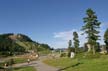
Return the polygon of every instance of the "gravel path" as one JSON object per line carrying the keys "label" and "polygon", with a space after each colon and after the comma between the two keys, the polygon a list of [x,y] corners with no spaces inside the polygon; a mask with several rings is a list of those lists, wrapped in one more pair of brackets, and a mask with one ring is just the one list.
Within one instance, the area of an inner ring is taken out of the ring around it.
{"label": "gravel path", "polygon": [[[59,71],[59,68],[56,68],[48,65],[42,62],[42,60],[46,59],[48,57],[44,56],[42,56],[36,61],[31,61],[29,64],[27,63],[14,64],[13,67],[22,67],[31,66],[35,67],[37,71]],[[0,57],[0,60],[1,62],[8,59],[10,58],[5,58],[1,59]]]}
{"label": "gravel path", "polygon": [[31,66],[35,67],[37,70],[38,71],[59,71],[59,68],[56,68],[43,63],[41,59],[38,59],[40,60],[30,62],[29,64],[27,63],[23,63],[14,65],[14,67],[18,67]]}
{"label": "gravel path", "polygon": [[50,66],[49,66],[45,64],[40,61],[37,61],[37,63],[36,67],[37,71],[58,71],[60,69]]}

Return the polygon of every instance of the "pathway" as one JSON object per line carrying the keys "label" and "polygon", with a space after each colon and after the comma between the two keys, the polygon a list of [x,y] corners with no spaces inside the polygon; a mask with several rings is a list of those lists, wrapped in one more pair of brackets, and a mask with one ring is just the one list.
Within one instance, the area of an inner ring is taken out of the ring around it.
{"label": "pathway", "polygon": [[38,71],[59,71],[59,68],[56,68],[43,63],[42,60],[43,59],[46,57],[41,57],[39,60],[30,62],[30,64],[27,63],[23,63],[14,65],[14,67],[19,67],[30,66],[34,66],[37,70]]}

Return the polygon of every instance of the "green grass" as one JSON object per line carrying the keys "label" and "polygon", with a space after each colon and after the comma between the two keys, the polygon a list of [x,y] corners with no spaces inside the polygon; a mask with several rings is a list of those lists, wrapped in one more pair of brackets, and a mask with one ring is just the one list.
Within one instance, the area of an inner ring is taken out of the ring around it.
{"label": "green grass", "polygon": [[27,61],[27,59],[25,58],[14,58],[15,64],[20,63],[28,62]]}
{"label": "green grass", "polygon": [[[27,62],[27,59],[25,58],[14,58],[14,64],[22,63]],[[9,60],[7,60],[5,61],[1,63],[0,62],[0,66],[4,66],[5,63],[9,63]]]}
{"label": "green grass", "polygon": [[42,50],[40,50],[39,53],[39,55],[46,55],[50,53],[51,53],[51,51],[46,49]]}
{"label": "green grass", "polygon": [[[16,64],[20,63],[24,63],[27,62],[27,58],[17,57],[18,58],[13,58],[15,63]],[[34,61],[36,59],[33,59],[29,61]]]}
{"label": "green grass", "polygon": [[35,71],[37,70],[33,67],[29,66],[28,67],[16,68],[15,67],[14,71]]}
{"label": "green grass", "polygon": [[[26,67],[16,68],[12,71],[35,71],[37,70],[33,67],[29,66]],[[14,60],[15,64],[27,62],[27,59],[25,58],[14,58]],[[6,62],[0,63],[0,67],[3,67],[4,65],[7,61]]]}
{"label": "green grass", "polygon": [[67,58],[53,59],[47,59],[43,61],[45,63],[49,65],[50,65],[61,68],[62,69],[65,71],[108,71],[108,55],[103,55],[98,58],[87,59],[89,58],[86,59],[82,58],[76,59],[78,58],[73,59]]}

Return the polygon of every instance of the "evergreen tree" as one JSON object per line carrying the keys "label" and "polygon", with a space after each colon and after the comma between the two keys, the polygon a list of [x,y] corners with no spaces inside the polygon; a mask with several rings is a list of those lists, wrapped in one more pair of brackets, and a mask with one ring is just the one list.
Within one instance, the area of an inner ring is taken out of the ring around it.
{"label": "evergreen tree", "polygon": [[68,55],[70,58],[70,54],[72,50],[72,42],[73,41],[69,40],[68,45]]}
{"label": "evergreen tree", "polygon": [[104,41],[106,45],[106,49],[108,50],[108,27],[104,34]]}
{"label": "evergreen tree", "polygon": [[73,32],[73,34],[74,38],[73,36],[74,43],[75,53],[78,53],[79,43],[78,35],[77,32]]}
{"label": "evergreen tree", "polygon": [[68,43],[68,48],[71,48],[72,46],[72,41],[70,39]]}
{"label": "evergreen tree", "polygon": [[86,12],[87,17],[83,18],[85,24],[82,28],[83,31],[85,31],[83,32],[87,34],[88,41],[88,45],[89,43],[93,51],[93,54],[95,54],[95,47],[94,47],[97,42],[95,41],[99,40],[99,34],[98,36],[99,32],[98,29],[100,28],[100,24],[102,24],[97,20],[97,16],[96,16],[94,11],[91,9],[87,9]]}

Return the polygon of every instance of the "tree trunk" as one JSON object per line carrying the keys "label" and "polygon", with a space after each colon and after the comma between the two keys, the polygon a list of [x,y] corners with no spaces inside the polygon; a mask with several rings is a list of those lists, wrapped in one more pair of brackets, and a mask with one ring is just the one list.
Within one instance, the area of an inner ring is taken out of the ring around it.
{"label": "tree trunk", "polygon": [[88,52],[92,51],[91,50],[91,45],[89,44],[87,44]]}
{"label": "tree trunk", "polygon": [[96,51],[95,53],[95,48],[93,44],[92,48],[93,52],[93,55],[95,55]]}

